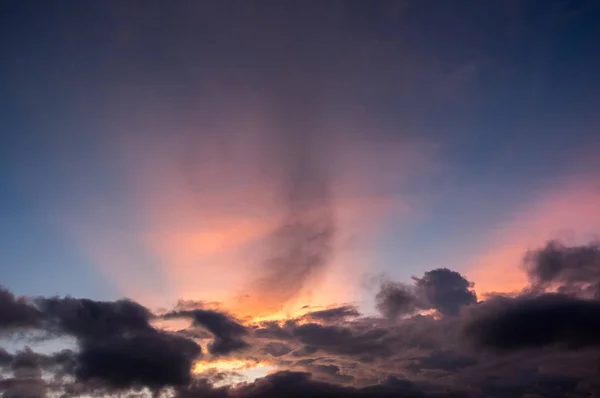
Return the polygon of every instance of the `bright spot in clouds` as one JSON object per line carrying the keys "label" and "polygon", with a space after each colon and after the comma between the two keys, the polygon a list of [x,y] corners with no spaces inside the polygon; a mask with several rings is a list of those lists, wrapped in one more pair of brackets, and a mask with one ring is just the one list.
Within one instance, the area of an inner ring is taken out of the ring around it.
{"label": "bright spot in clouds", "polygon": [[[262,377],[278,369],[274,366],[264,361],[256,361],[248,359],[233,359],[227,358],[225,359],[219,359],[211,361],[199,361],[195,362],[192,369],[192,374],[199,375],[215,373],[229,373],[235,375],[234,380],[238,382],[249,382]],[[228,384],[229,380],[223,380],[222,384]],[[217,381],[216,385],[220,385]]]}

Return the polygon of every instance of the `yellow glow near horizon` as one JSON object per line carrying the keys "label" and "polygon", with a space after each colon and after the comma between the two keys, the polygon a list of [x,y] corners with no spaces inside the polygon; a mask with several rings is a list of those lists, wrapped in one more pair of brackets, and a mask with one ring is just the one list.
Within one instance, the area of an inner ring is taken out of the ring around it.
{"label": "yellow glow near horizon", "polygon": [[[239,377],[241,382],[250,382],[262,377],[266,376],[277,368],[268,362],[243,359],[220,359],[213,361],[197,361],[192,368],[192,374],[199,375],[205,373],[209,373],[214,371],[221,372],[235,373]],[[230,384],[224,381],[223,384]],[[218,385],[219,383],[214,384]]]}
{"label": "yellow glow near horizon", "polygon": [[263,367],[267,365],[266,363],[255,361],[243,359],[221,359],[213,361],[198,361],[194,364],[193,369],[193,374],[199,374],[211,370],[230,371],[234,371],[243,370],[251,368]]}

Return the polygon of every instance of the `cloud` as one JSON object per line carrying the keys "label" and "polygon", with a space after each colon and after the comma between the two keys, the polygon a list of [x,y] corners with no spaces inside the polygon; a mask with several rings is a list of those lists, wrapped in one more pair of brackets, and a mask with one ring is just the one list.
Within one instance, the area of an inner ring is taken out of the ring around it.
{"label": "cloud", "polygon": [[[429,271],[408,286],[385,280],[377,297],[384,317],[365,317],[349,304],[301,314],[294,318],[257,321],[250,318],[240,320],[227,313],[205,308],[203,303],[181,302],[170,311],[156,314],[132,300],[105,301],[54,297],[23,300],[36,311],[39,320],[28,327],[47,330],[47,338],[73,336],[78,344],[72,349],[45,355],[28,350],[14,352],[0,351],[0,365],[10,376],[0,381],[0,387],[6,396],[42,396],[46,394],[66,394],[72,396],[143,392],[145,388],[155,394],[171,389],[177,397],[267,398],[276,396],[371,397],[466,397],[475,398],[513,396],[586,397],[598,388],[600,349],[600,301],[571,288],[556,293],[540,282],[538,274],[551,276],[542,279],[562,286],[580,282],[579,272],[594,276],[595,244],[572,246],[551,242],[525,256],[524,270],[530,274],[531,284],[520,293],[490,296],[477,302],[472,283],[466,277],[452,270],[440,268]],[[172,332],[160,326],[178,318],[193,320],[184,329]],[[202,357],[201,343],[206,345],[209,356]],[[406,310],[406,295],[415,305]],[[239,386],[233,382],[245,378],[246,382]],[[265,369],[275,372],[265,376]]]}
{"label": "cloud", "polygon": [[[599,345],[600,341],[597,337],[600,332],[600,304],[598,290],[600,283],[600,250],[597,242],[593,242],[583,245],[567,246],[553,239],[540,249],[530,250],[524,256],[524,267],[531,285],[516,297],[492,297],[477,308],[466,329],[470,337],[483,347],[504,351],[551,346],[558,346],[571,349]],[[547,293],[554,290],[559,293]]]}
{"label": "cloud", "polygon": [[99,379],[105,383],[108,387],[117,389],[141,387],[147,386],[154,389],[170,385],[187,385],[191,379],[191,368],[194,360],[199,356],[201,351],[200,346],[191,340],[181,337],[156,331],[142,333],[132,337],[112,337],[98,342],[88,343],[78,356],[78,367],[76,373],[78,379],[84,382]]}
{"label": "cloud", "polygon": [[[302,351],[311,354],[317,352],[346,356],[350,356],[366,360],[372,357],[382,357],[389,356],[391,352],[384,339],[387,332],[385,329],[371,328],[364,330],[349,327],[344,323],[337,325],[323,325],[315,323],[304,323],[300,324],[289,322],[282,327],[278,325],[270,325],[259,328],[254,332],[258,337],[303,344]],[[297,351],[295,355],[300,355]]]}
{"label": "cloud", "polygon": [[465,397],[460,390],[434,391],[430,392],[424,391],[418,386],[408,381],[391,377],[376,385],[362,388],[346,387],[319,381],[313,380],[309,373],[293,372],[278,372],[253,382],[233,389],[222,389],[216,392],[207,391],[206,386],[202,386],[196,391],[182,391],[179,397],[188,398],[204,396],[213,397],[273,398],[285,396],[289,397],[342,398],[364,398],[369,397],[376,398],[400,396],[409,398],[426,397],[461,397]]}
{"label": "cloud", "polygon": [[15,354],[11,364],[11,369],[13,373],[12,377],[0,381],[0,388],[3,392],[3,397],[21,398],[19,397],[38,398],[46,397],[46,384],[42,378],[42,370],[39,361],[39,356],[27,348]]}
{"label": "cloud", "polygon": [[545,290],[549,288],[555,288],[560,292],[572,294],[579,294],[585,297],[600,299],[600,243],[592,242],[586,245],[567,247],[557,241],[550,241],[543,249],[529,251],[525,257],[525,265],[529,279],[536,290]]}
{"label": "cloud", "polygon": [[1,348],[0,349],[0,367],[4,367],[8,365],[12,362],[13,358],[13,355],[6,351],[5,349]]}
{"label": "cloud", "polygon": [[223,313],[212,310],[195,309],[197,310],[179,311],[168,313],[163,316],[166,319],[181,317],[189,317],[193,319],[195,324],[203,327],[210,332],[214,336],[214,340],[210,343],[208,348],[211,354],[216,356],[227,355],[233,352],[243,350],[249,346],[243,339],[247,332],[246,328],[231,317]]}
{"label": "cloud", "polygon": [[444,268],[439,268],[425,273],[422,278],[413,278],[414,282],[413,286],[386,281],[383,282],[376,296],[377,308],[384,316],[392,318],[404,315],[409,315],[421,310],[436,310],[442,315],[453,316],[457,315],[461,308],[478,302],[473,287],[473,283],[464,278],[460,273]]}
{"label": "cloud", "polygon": [[539,296],[530,297],[526,296],[513,299],[499,298],[483,303],[467,326],[467,335],[483,347],[492,348],[502,352],[518,349],[533,348],[541,348],[547,346],[561,346],[571,349],[589,346],[600,345],[600,301],[594,300],[584,300],[560,294],[543,294]]}
{"label": "cloud", "polygon": [[24,298],[16,297],[10,292],[4,288],[0,286],[0,333],[7,332],[11,332],[34,327],[39,325],[40,321],[40,312]]}
{"label": "cloud", "polygon": [[388,281],[382,284],[380,290],[376,296],[377,308],[385,317],[393,318],[404,315],[409,315],[413,313],[421,307],[417,300],[413,291],[409,285],[394,283]]}
{"label": "cloud", "polygon": [[461,307],[470,305],[477,302],[477,298],[475,293],[472,289],[473,283],[465,279],[460,273],[445,268],[441,268],[426,272],[422,278],[416,280],[416,293],[417,297],[421,298],[428,308],[435,309],[444,315],[457,315]]}
{"label": "cloud", "polygon": [[407,368],[417,373],[426,370],[441,370],[453,373],[467,367],[472,366],[477,364],[477,362],[474,358],[449,350],[434,350],[425,356],[416,358]]}
{"label": "cloud", "polygon": [[[76,354],[65,350],[51,357],[37,355],[29,351],[24,354],[19,354],[13,358],[13,368],[18,364],[40,362],[45,369],[57,374],[69,375],[82,383],[100,384],[105,389],[121,389],[147,386],[152,388],[189,383],[192,363],[201,353],[201,347],[192,340],[167,332],[155,329],[149,322],[155,317],[150,311],[141,305],[130,300],[120,300],[111,302],[83,299],[55,297],[51,298],[38,298],[34,301],[40,324],[48,333],[48,337],[74,336],[79,344]],[[16,379],[24,375],[15,370]]]}
{"label": "cloud", "polygon": [[270,342],[265,345],[264,351],[268,354],[274,357],[279,357],[287,354],[291,352],[293,349],[292,347],[286,344],[278,342]]}
{"label": "cloud", "polygon": [[361,316],[358,310],[355,306],[346,305],[338,307],[322,310],[309,312],[302,317],[308,320],[320,322],[329,322],[336,323],[342,321],[346,319]]}
{"label": "cloud", "polygon": [[36,301],[46,318],[57,332],[68,334],[78,338],[83,345],[89,342],[118,336],[131,335],[152,330],[150,323],[152,315],[150,311],[138,303],[128,300],[120,300],[112,302],[105,302],[86,299],[66,298],[41,298]]}

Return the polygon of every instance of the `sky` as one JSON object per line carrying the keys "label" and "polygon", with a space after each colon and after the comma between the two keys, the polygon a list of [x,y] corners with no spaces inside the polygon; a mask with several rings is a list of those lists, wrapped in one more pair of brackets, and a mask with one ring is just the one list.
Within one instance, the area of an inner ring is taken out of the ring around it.
{"label": "sky", "polygon": [[0,348],[0,388],[5,397],[76,396],[137,391],[186,397],[268,397],[294,393],[304,396],[590,397],[597,393],[600,325],[588,315],[600,310],[600,211],[600,50],[600,3],[591,0],[407,1],[109,1],[101,2],[6,0],[0,6]]}

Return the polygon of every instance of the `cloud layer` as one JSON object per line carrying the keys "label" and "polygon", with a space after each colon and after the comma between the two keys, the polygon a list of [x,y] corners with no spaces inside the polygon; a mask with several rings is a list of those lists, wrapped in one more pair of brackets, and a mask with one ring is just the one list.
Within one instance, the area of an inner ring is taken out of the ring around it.
{"label": "cloud layer", "polygon": [[[0,350],[0,364],[4,377],[0,382],[5,397],[42,397],[55,392],[75,396],[137,391],[143,393],[170,391],[178,397],[366,397],[589,397],[600,391],[597,382],[600,372],[600,304],[595,289],[600,281],[597,242],[573,247],[552,240],[541,248],[527,252],[523,266],[531,283],[519,293],[490,296],[477,301],[473,283],[465,276],[445,268],[435,269],[413,279],[412,285],[383,280],[376,296],[381,316],[364,316],[352,305],[320,309],[307,308],[302,316],[266,321],[243,320],[221,310],[207,309],[204,303],[183,302],[172,310],[156,314],[138,303],[128,300],[104,302],[66,297],[34,298],[17,297],[3,289],[0,304],[0,330],[5,338],[36,332],[36,338],[50,340],[70,335],[77,345],[48,354],[35,352],[28,348],[15,351]],[[192,323],[182,329],[169,330],[156,326],[175,319],[190,319]],[[267,364],[273,371],[265,376],[249,377],[256,364]],[[241,371],[244,383],[237,384]]]}

